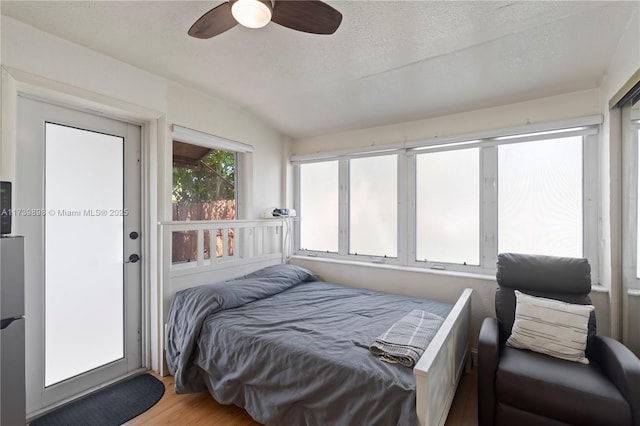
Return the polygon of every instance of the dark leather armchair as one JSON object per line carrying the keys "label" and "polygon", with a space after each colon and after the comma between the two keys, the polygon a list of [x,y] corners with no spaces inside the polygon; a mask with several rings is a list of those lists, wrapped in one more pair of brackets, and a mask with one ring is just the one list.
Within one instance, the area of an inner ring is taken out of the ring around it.
{"label": "dark leather armchair", "polygon": [[514,289],[532,295],[577,304],[590,304],[589,294],[591,289],[590,266],[586,259],[566,258],[505,253],[498,256],[496,279],[498,283],[495,301],[497,318],[486,318],[481,326],[478,351],[478,412],[479,426],[500,425],[534,426],[547,425],[629,425],[640,426],[640,360],[627,348],[616,340],[595,334],[595,314],[591,314],[586,350],[589,364],[582,364],[531,351],[505,346],[514,322],[516,301]]}

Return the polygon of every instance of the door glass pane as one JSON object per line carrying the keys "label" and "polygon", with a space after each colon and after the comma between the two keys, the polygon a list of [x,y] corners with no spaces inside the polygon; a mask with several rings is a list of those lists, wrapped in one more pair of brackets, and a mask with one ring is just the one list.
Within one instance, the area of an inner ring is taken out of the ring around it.
{"label": "door glass pane", "polygon": [[392,257],[397,257],[397,166],[397,155],[355,159],[350,160],[350,190],[349,194],[350,204],[349,212],[350,216],[349,229],[350,240],[349,245],[349,252],[353,254],[359,254]]}
{"label": "door glass pane", "polygon": [[479,259],[479,148],[422,154],[416,157],[416,260],[478,265]]}
{"label": "door glass pane", "polygon": [[575,257],[583,257],[582,214],[583,175],[582,136],[575,137],[554,139],[499,146],[498,183],[498,244],[499,252],[510,252]]}
{"label": "door glass pane", "polygon": [[45,387],[119,359],[124,356],[123,289],[123,223],[125,212],[123,202],[123,138],[47,123],[45,143],[45,302]]}
{"label": "door glass pane", "polygon": [[300,165],[300,202],[301,218],[300,245],[301,249],[334,252],[338,252],[338,205],[339,201],[338,166],[338,161],[304,164]]}

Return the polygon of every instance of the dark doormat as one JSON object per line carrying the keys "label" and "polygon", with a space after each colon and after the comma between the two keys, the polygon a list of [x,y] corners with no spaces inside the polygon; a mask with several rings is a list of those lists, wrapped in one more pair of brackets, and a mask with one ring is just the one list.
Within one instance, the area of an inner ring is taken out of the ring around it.
{"label": "dark doormat", "polygon": [[143,374],[112,385],[95,393],[89,395],[36,419],[29,424],[33,426],[118,426],[146,411],[158,402],[164,393],[164,384],[154,377],[148,374]]}

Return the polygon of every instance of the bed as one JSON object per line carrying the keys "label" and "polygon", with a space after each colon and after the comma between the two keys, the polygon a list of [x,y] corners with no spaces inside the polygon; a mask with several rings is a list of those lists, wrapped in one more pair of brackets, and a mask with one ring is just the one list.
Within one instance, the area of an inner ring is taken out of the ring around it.
{"label": "bed", "polygon": [[[465,290],[455,305],[321,282],[312,272],[298,266],[285,264],[268,267],[242,277],[216,284],[193,287],[176,293],[169,309],[166,337],[166,359],[170,373],[174,375],[176,393],[209,391],[219,403],[242,406],[256,421],[266,425],[435,425],[444,423],[468,352],[468,327],[471,290]],[[413,369],[381,361],[368,350],[371,342],[412,309],[418,309],[442,316],[444,320],[425,352]]]}

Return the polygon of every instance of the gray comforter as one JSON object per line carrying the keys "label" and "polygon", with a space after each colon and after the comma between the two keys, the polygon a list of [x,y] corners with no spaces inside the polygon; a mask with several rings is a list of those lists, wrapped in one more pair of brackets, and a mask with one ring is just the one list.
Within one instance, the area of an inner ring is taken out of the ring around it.
{"label": "gray comforter", "polygon": [[353,288],[313,280],[317,277],[305,269],[289,265],[277,265],[233,281],[189,289],[176,294],[171,306],[167,328],[167,360],[170,371],[175,377],[175,390],[179,393],[207,390],[222,404],[234,404],[245,408],[254,419],[266,425],[417,425],[415,407],[415,378],[411,368],[383,362],[368,351],[373,340],[410,311],[420,309],[446,317],[452,306],[438,302]]}

